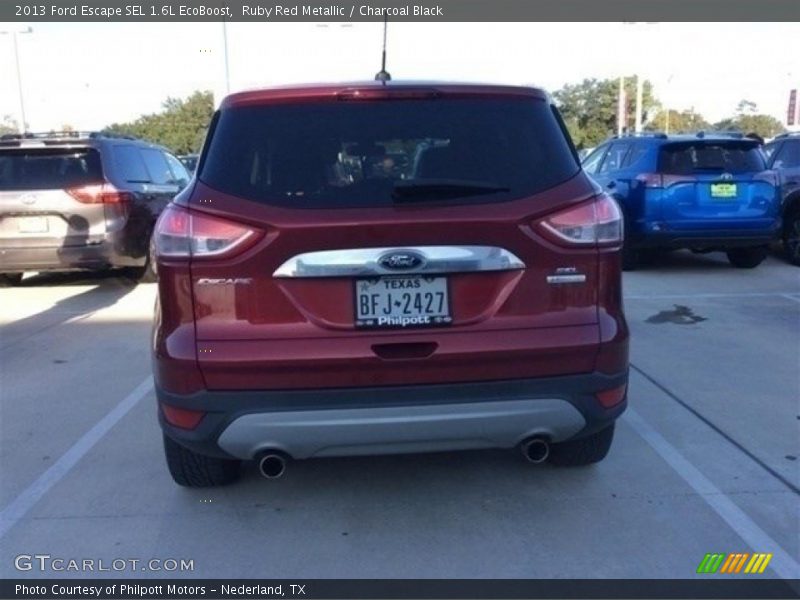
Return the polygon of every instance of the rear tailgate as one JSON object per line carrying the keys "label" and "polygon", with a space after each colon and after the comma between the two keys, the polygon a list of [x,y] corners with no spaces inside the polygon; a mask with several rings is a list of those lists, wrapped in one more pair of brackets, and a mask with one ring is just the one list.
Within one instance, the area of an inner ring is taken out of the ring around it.
{"label": "rear tailgate", "polygon": [[[270,225],[263,240],[239,257],[211,262],[194,260],[191,266],[199,363],[209,389],[338,387],[531,377],[592,371],[596,356],[598,267],[596,249],[565,250],[540,236],[530,224],[556,202],[534,198],[509,205],[427,210],[422,214],[386,216],[391,209],[321,214],[311,222],[306,212],[302,226],[290,212],[260,207],[249,214],[262,213]],[[343,277],[277,277],[273,275],[288,260],[309,250],[308,240],[313,240],[317,250],[385,247],[425,251],[432,246],[463,247],[465,241],[508,251],[524,263],[524,268],[482,272],[448,272],[436,274],[448,291],[450,322],[423,327],[363,328],[357,325],[358,284],[375,279],[371,275]],[[586,278],[577,284],[553,285],[547,282],[561,267]],[[198,187],[196,191],[234,211],[243,201]],[[554,195],[567,197],[581,188],[577,181]]]}
{"label": "rear tailgate", "polygon": [[769,173],[756,143],[744,140],[700,140],[665,144],[660,151],[659,168],[664,184],[661,206],[663,218],[672,230],[729,228],[733,229],[768,228],[775,218],[777,193],[774,177]]}
{"label": "rear tailgate", "polygon": [[0,148],[0,248],[38,248],[80,246],[100,240],[106,231],[106,216],[103,204],[81,202],[75,192],[85,186],[99,184],[103,179],[100,157],[96,150],[83,147],[48,147],[43,146]]}

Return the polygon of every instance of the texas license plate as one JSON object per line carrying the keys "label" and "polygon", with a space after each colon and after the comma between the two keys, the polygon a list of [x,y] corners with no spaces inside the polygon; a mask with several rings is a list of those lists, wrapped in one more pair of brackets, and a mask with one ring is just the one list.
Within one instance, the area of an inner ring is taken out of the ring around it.
{"label": "texas license plate", "polygon": [[420,276],[394,276],[369,279],[359,279],[355,281],[355,325],[362,328],[442,326],[452,323],[450,310],[447,277],[428,277]]}
{"label": "texas license plate", "polygon": [[737,185],[730,183],[716,183],[711,185],[711,197],[724,199],[735,198],[737,195]]}
{"label": "texas license plate", "polygon": [[48,222],[46,217],[20,217],[17,219],[18,229],[19,233],[46,233],[48,230]]}

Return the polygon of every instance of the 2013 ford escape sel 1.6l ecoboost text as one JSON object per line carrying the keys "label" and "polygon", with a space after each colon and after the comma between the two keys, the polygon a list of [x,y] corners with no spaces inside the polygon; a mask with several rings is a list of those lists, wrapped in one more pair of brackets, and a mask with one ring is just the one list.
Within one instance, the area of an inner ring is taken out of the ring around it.
{"label": "2013 ford escape sel 1.6l ecoboost text", "polygon": [[160,284],[153,339],[153,364],[167,463],[175,482],[188,486],[220,485],[237,478],[242,460],[256,460],[263,475],[280,476],[287,458],[519,447],[530,461],[579,466],[602,460],[610,448],[615,420],[625,408],[628,371],[628,331],[622,310],[620,251],[623,230],[620,209],[582,170],[560,116],[545,93],[529,87],[371,82],[363,84],[283,88],[237,93],[225,99],[212,121],[194,180],[161,215],[154,233]]}

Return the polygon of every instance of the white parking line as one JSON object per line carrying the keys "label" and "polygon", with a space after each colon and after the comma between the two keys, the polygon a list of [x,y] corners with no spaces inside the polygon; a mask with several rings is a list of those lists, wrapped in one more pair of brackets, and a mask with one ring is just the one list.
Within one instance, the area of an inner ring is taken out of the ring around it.
{"label": "white parking line", "polygon": [[74,444],[49,468],[43,473],[5,508],[0,514],[0,540],[21,519],[25,516],[36,503],[78,463],[82,457],[86,454],[153,388],[152,378],[148,376],[126,397],[88,431]]}
{"label": "white parking line", "polygon": [[725,495],[671,444],[645,421],[635,410],[629,408],[622,417],[700,496],[755,552],[767,552],[774,553],[770,567],[781,579],[797,579],[800,575],[800,564],[733,502]]}
{"label": "white parking line", "polygon": [[775,291],[777,292],[731,293],[698,293],[676,294],[651,294],[641,295],[643,294],[624,295],[624,299],[641,300],[647,300],[652,299],[656,300],[663,299],[690,299],[694,298],[701,299],[707,298],[711,299],[716,298],[727,298],[770,297],[781,296],[800,301],[800,298],[792,296],[800,293],[797,291]]}

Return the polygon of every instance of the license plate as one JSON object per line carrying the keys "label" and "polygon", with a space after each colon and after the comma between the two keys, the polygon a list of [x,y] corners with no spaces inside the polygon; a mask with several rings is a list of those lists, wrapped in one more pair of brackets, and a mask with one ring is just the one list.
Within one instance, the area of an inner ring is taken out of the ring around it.
{"label": "license plate", "polygon": [[366,328],[443,326],[451,323],[447,277],[427,277],[421,276],[394,276],[369,279],[359,279],[355,281],[355,323],[357,327]]}
{"label": "license plate", "polygon": [[18,223],[18,229],[20,233],[44,233],[48,231],[48,222],[46,217],[22,217],[17,219]]}
{"label": "license plate", "polygon": [[735,198],[737,195],[737,185],[729,183],[716,183],[711,185],[711,198],[720,198],[724,199]]}

